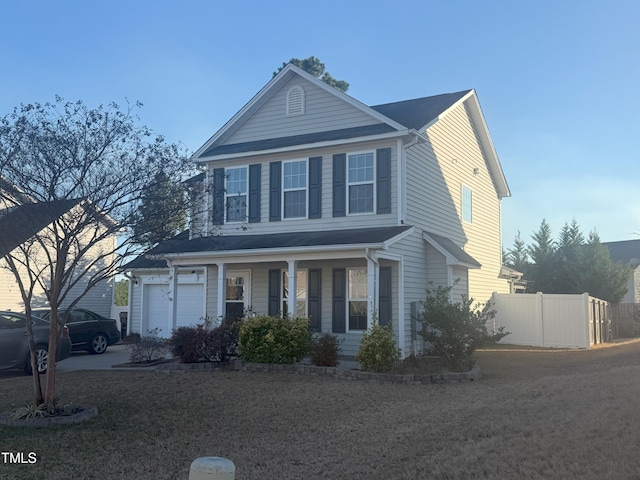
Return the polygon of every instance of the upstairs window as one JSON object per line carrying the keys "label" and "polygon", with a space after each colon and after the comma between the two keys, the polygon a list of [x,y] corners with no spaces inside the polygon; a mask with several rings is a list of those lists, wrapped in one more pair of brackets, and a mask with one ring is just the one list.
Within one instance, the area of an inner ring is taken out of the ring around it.
{"label": "upstairs window", "polygon": [[306,160],[283,162],[283,192],[284,218],[306,218],[307,214],[307,187],[308,183],[307,164]]}
{"label": "upstairs window", "polygon": [[294,86],[287,91],[286,104],[286,116],[304,115],[305,111],[305,97],[304,90],[299,86]]}
{"label": "upstairs window", "polygon": [[375,172],[374,152],[348,154],[347,174],[348,178],[348,210],[349,214],[367,213],[373,213],[375,200],[374,195],[375,190],[374,186]]}
{"label": "upstairs window", "polygon": [[247,217],[248,201],[248,176],[247,167],[240,167],[236,168],[229,168],[225,170],[225,198],[226,222],[239,222],[246,221]]}
{"label": "upstairs window", "polygon": [[461,210],[462,220],[468,223],[472,223],[473,216],[472,211],[472,190],[468,187],[462,184],[461,197]]}

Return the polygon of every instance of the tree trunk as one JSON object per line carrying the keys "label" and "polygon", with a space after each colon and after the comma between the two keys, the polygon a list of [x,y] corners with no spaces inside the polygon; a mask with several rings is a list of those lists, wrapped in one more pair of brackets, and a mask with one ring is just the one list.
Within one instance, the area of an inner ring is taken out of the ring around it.
{"label": "tree trunk", "polygon": [[50,409],[54,407],[55,399],[55,390],[56,356],[58,341],[62,329],[59,325],[57,311],[54,315],[53,311],[50,320],[50,330],[48,350],[48,366],[46,374],[46,380],[44,398],[44,402]]}
{"label": "tree trunk", "polygon": [[27,320],[26,324],[29,338],[30,352],[30,361],[31,365],[34,395],[34,401],[36,406],[41,405],[44,401],[40,379],[40,375],[38,371],[35,350],[35,342],[33,337],[32,322],[30,312],[27,316]]}

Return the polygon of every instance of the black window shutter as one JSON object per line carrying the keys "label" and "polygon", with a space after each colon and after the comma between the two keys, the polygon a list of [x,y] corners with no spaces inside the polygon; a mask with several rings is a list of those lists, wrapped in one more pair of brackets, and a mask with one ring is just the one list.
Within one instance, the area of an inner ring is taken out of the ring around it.
{"label": "black window shutter", "polygon": [[379,324],[382,326],[391,325],[392,311],[392,296],[391,273],[391,267],[380,267],[379,272],[379,305],[378,309],[379,319]]}
{"label": "black window shutter", "polygon": [[378,149],[376,153],[377,189],[377,214],[391,213],[391,148],[386,148],[384,149]]}
{"label": "black window shutter", "polygon": [[225,213],[224,196],[225,172],[225,168],[216,168],[213,172],[213,212],[212,219],[214,225],[222,225],[224,222]]}
{"label": "black window shutter", "polygon": [[281,312],[281,304],[280,285],[281,271],[278,269],[270,269],[268,277],[268,316],[279,316]]}
{"label": "black window shutter", "polygon": [[332,328],[333,333],[345,333],[346,329],[346,269],[333,269],[333,283],[332,287],[333,291]]}
{"label": "black window shutter", "polygon": [[249,223],[256,223],[260,222],[261,208],[260,201],[261,203],[261,164],[253,164],[249,166]]}
{"label": "black window shutter", "polygon": [[309,211],[308,218],[313,219],[321,218],[321,206],[322,184],[322,156],[314,157],[309,158]]}
{"label": "black window shutter", "polygon": [[310,330],[314,332],[321,332],[321,269],[309,269],[308,274],[309,275],[308,282],[308,314],[310,318]]}
{"label": "black window shutter", "polygon": [[269,221],[281,221],[281,163],[280,161],[270,162],[270,180],[269,203]]}
{"label": "black window shutter", "polygon": [[346,216],[346,190],[347,186],[346,181],[346,154],[342,153],[333,155],[333,217],[337,217]]}

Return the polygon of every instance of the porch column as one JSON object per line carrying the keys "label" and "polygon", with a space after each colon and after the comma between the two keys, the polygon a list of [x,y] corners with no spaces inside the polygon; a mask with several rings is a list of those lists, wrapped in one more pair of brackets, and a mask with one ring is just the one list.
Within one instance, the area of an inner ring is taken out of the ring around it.
{"label": "porch column", "polygon": [[368,325],[371,326],[373,321],[373,316],[376,312],[376,308],[378,304],[378,295],[376,291],[376,279],[379,266],[370,256],[367,256],[367,299],[368,303],[367,307]]}
{"label": "porch column", "polygon": [[289,318],[293,319],[296,315],[297,289],[297,260],[290,260],[286,263],[288,263],[288,298],[287,296],[288,311],[287,313]]}
{"label": "porch column", "polygon": [[171,336],[171,331],[176,328],[177,307],[178,283],[178,269],[175,265],[171,264],[169,266],[169,292],[170,308],[168,314],[168,324],[170,328],[170,332],[163,332],[168,335],[162,335],[163,337],[167,336]]}
{"label": "porch column", "polygon": [[218,322],[225,318],[226,294],[226,277],[227,267],[225,263],[221,262],[216,264],[217,266],[217,278],[218,282],[217,287],[217,293],[216,316]]}

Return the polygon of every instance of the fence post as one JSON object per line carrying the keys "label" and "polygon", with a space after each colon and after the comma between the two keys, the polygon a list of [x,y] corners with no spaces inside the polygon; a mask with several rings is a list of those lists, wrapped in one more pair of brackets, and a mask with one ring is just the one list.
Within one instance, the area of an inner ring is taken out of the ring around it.
{"label": "fence post", "polygon": [[188,480],[235,480],[235,465],[231,460],[221,457],[214,457],[200,457],[195,459],[191,464]]}

